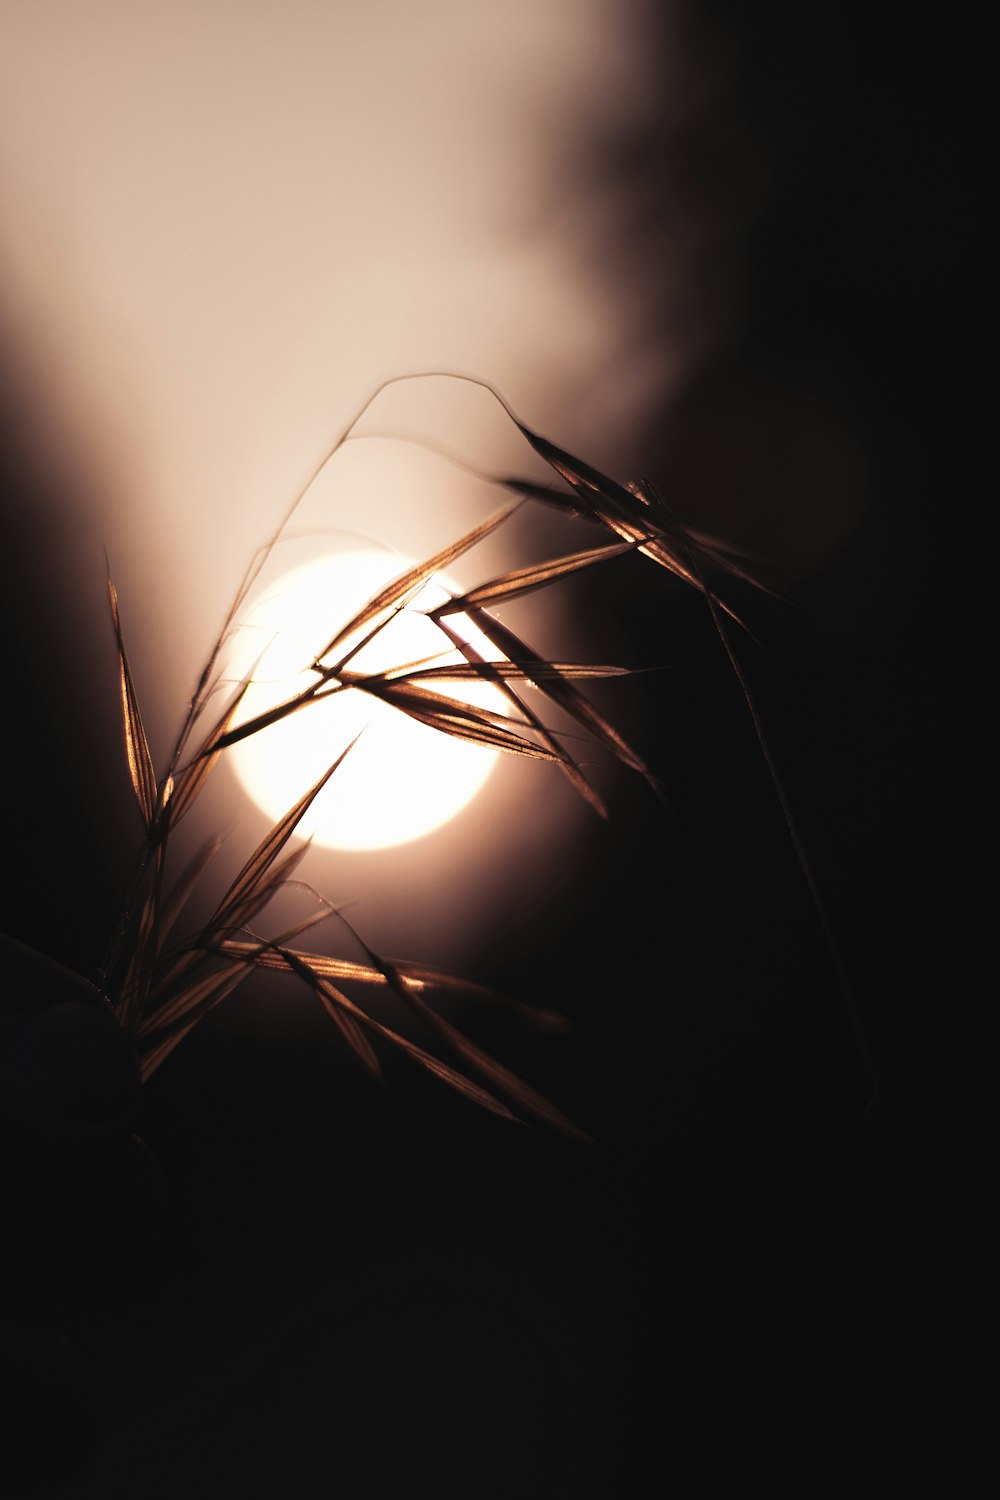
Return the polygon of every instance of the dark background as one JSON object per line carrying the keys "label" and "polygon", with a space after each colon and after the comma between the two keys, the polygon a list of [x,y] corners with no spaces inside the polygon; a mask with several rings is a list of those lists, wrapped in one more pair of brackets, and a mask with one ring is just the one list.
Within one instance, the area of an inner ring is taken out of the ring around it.
{"label": "dark background", "polygon": [[[670,663],[607,704],[666,784],[669,812],[622,772],[571,904],[519,933],[479,978],[569,1013],[575,1030],[559,1041],[475,1015],[465,1023],[595,1138],[586,1148],[484,1117],[390,1058],[388,1091],[357,1079],[321,1019],[263,1034],[207,1023],[148,1087],[133,1123],[149,1149],[54,1139],[15,1114],[6,1130],[9,1361],[21,1392],[5,1454],[11,1485],[101,1495],[399,1493],[597,1497],[638,1492],[644,1471],[689,1493],[738,1474],[799,1493],[947,1458],[956,1288],[941,1226],[959,1226],[953,1101],[967,1087],[954,1023],[953,662],[968,658],[961,579],[975,522],[976,139],[977,99],[962,38],[856,7],[709,4],[685,10],[688,47],[714,81],[704,104],[635,138],[582,142],[578,182],[612,194],[617,214],[599,254],[643,286],[652,338],[703,329],[703,355],[633,457],[679,513],[775,558],[782,602],[733,588],[758,641],[736,640],[845,963],[879,1087],[874,1105],[861,1051],[738,688],[703,603],[640,560],[579,587],[603,656]],[[112,917],[133,823],[117,724],[110,636],[73,577],[74,493],[7,368],[3,399],[3,638],[9,645],[2,776],[6,932],[92,976]],[[682,302],[657,280],[659,261],[683,224],[697,225]],[[37,1002],[9,967],[6,1044]]]}

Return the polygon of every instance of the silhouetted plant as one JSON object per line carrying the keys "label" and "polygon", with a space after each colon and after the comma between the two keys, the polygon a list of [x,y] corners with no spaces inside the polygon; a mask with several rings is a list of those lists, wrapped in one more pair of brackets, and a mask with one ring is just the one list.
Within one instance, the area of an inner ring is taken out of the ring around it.
{"label": "silhouetted plant", "polygon": [[[365,956],[362,961],[327,956],[300,948],[299,940],[332,910],[327,906],[277,935],[263,936],[256,925],[275,895],[290,882],[309,845],[287,852],[288,843],[316,796],[354,748],[340,745],[326,772],[270,830],[231,883],[212,915],[194,931],[176,938],[174,925],[219,842],[211,838],[181,874],[167,883],[168,850],[173,831],[193,805],[226,748],[339,692],[365,693],[439,732],[510,753],[555,763],[598,816],[608,814],[577,759],[524,696],[532,688],[658,791],[657,780],[643,760],[579,688],[580,681],[623,674],[626,668],[547,660],[492,612],[495,607],[634,550],[703,595],[748,703],[799,859],[838,966],[839,958],[725,621],[740,621],[708,581],[721,573],[757,584],[738,550],[677,522],[653,485],[619,483],[523,424],[493,388],[484,384],[559,482],[549,484],[514,475],[489,476],[514,498],[507,506],[425,561],[402,572],[335,631],[311,665],[315,681],[266,712],[237,725],[235,717],[253,673],[236,686],[226,705],[197,736],[221,683],[220,660],[249,592],[303,496],[389,380],[373,394],[331,448],[243,579],[195,688],[166,768],[158,775],[152,762],[127,656],[114,586],[108,587],[118,652],[125,749],[144,834],[102,981],[115,1014],[138,1051],[142,1076],[147,1079],[200,1020],[257,970],[283,970],[311,988],[356,1060],[373,1078],[382,1075],[376,1043],[392,1045],[480,1107],[507,1117],[532,1119],[571,1134],[580,1133],[554,1106],[462,1034],[437,1009],[442,997],[455,994],[514,1004],[452,975],[376,954],[340,916]],[[410,604],[434,575],[449,567],[528,502],[549,505],[609,532],[614,540],[494,576],[426,611],[441,633],[443,652],[462,661],[422,660],[367,673],[351,666],[360,651]],[[393,992],[456,1060],[448,1064],[388,1026],[345,992],[343,984]],[[506,698],[510,710],[502,714],[452,697],[447,689],[474,679],[492,683]],[[459,619],[471,622],[498,655],[488,660],[455,628]],[[561,1017],[518,1005],[535,1024],[557,1031]]]}

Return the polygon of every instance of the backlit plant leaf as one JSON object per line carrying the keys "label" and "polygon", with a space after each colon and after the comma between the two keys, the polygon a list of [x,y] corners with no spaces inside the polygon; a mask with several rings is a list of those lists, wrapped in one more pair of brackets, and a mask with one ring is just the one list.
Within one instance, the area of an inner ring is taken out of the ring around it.
{"label": "backlit plant leaf", "polygon": [[[438,994],[506,1009],[534,1028],[552,1034],[563,1034],[570,1028],[566,1016],[518,1001],[511,997],[457,976],[408,960],[390,958],[386,962],[404,975],[410,988],[426,998]],[[342,982],[353,982],[381,988],[390,987],[384,972],[377,967],[338,957],[296,950],[297,956],[321,977]],[[264,948],[253,960],[259,967],[276,971],[288,971],[289,965],[281,953],[273,948]],[[219,952],[242,955],[247,961],[254,950],[254,944],[235,940],[226,940],[219,944]]]}
{"label": "backlit plant leaf", "polygon": [[[467,659],[468,663],[495,683],[532,726],[538,736],[540,744],[552,753],[563,772],[580,795],[603,818],[607,819],[607,810],[603,800],[589,782],[575,761],[547,728],[537,714],[520,696],[499,669],[512,663],[495,663],[485,658],[441,617],[436,620],[439,629]],[[531,683],[539,680],[519,662],[518,669]]]}
{"label": "backlit plant leaf", "polygon": [[268,871],[312,803],[355,745],[360,736],[356,736],[318,780],[273,827],[248,860],[228,890],[210,925],[214,927],[241,925],[246,918],[234,920],[257,890]]}
{"label": "backlit plant leaf", "polygon": [[360,675],[347,679],[349,685],[371,694],[427,726],[464,740],[524,756],[550,760],[558,758],[551,750],[530,740],[511,726],[515,722],[490,710],[441,695],[405,679],[396,680],[382,676],[364,677]]}
{"label": "backlit plant leaf", "polygon": [[213,942],[225,933],[245,927],[252,923],[276,895],[289,881],[309,851],[308,840],[274,864],[259,882],[247,889],[242,898],[224,907],[207,925],[205,933]]}
{"label": "backlit plant leaf", "polygon": [[522,502],[516,501],[425,561],[407,570],[372,597],[360,611],[336,633],[319,656],[319,661],[331,654],[337,647],[383,612],[392,608],[411,597],[437,572],[444,570],[473,546],[494,531],[513,514]]}
{"label": "backlit plant leaf", "polygon": [[430,611],[432,617],[459,612],[472,605],[496,604],[513,600],[583,570],[633,551],[651,538],[628,541],[587,550],[509,572],[474,588]]}
{"label": "backlit plant leaf", "polygon": [[215,1003],[215,996],[221,993],[226,981],[237,974],[245,978],[246,966],[245,960],[233,958],[209,974],[200,977],[177,990],[171,1000],[144,1017],[139,1028],[140,1038],[157,1038],[173,1033],[179,1023],[194,1015],[196,1019]]}
{"label": "backlit plant leaf", "polygon": [[200,876],[210,861],[221,847],[222,841],[219,836],[213,836],[205,842],[192,858],[174,885],[172,892],[162,909],[160,921],[160,930],[161,942],[169,934],[176,922],[186,902],[192,893]]}
{"label": "backlit plant leaf", "polygon": [[[564,677],[543,673],[533,678],[540,690],[590,731],[626,765],[641,774],[659,795],[659,784],[643,761],[591,703]],[[483,610],[473,609],[469,616],[492,644],[510,658],[529,666],[535,662],[544,667],[542,659],[507,626]]]}
{"label": "backlit plant leaf", "polygon": [[261,968],[290,972],[308,980],[349,1049],[366,1072],[377,1080],[382,1080],[383,1074],[380,1062],[370,1042],[346,1005],[334,1002],[324,984],[315,981],[329,977],[318,974],[314,956],[294,951],[303,968],[296,968],[284,958],[284,945],[290,940],[286,934],[282,939],[269,943],[254,944],[232,941],[223,945],[223,952],[238,954],[241,962]]}
{"label": "backlit plant leaf", "polygon": [[252,971],[245,964],[237,962],[218,973],[204,979],[184,995],[182,1012],[170,1021],[164,1016],[158,1018],[150,1029],[155,1038],[151,1046],[140,1053],[140,1074],[144,1083],[206,1013],[234,992],[246,979]]}
{"label": "backlit plant leaf", "polygon": [[116,590],[109,573],[107,584],[119,659],[119,682],[126,753],[131,782],[146,829],[151,833],[155,825],[157,809],[157,786],[155,774],[124,644]]}
{"label": "backlit plant leaf", "polygon": [[583,1140],[588,1138],[545,1098],[472,1042],[428,1005],[415,987],[411,989],[404,974],[383,960],[369,947],[342,915],[341,919],[365,953],[371,965],[382,971],[392,989],[421,1020],[465,1062],[487,1079],[490,1084],[515,1102],[524,1112],[567,1135]]}
{"label": "backlit plant leaf", "polygon": [[[691,549],[697,546],[688,534],[661,507],[655,529],[651,535],[649,502],[639,498],[633,489],[618,482],[537,434],[520,422],[507,408],[512,420],[535,451],[569,484],[577,498],[575,510],[585,518],[598,522],[636,546],[639,551],[702,593],[708,592],[705,583],[690,563]],[[519,494],[529,494],[532,482],[505,475],[501,482],[504,487]],[[718,606],[738,624],[744,624],[739,616],[719,599]],[[552,503],[553,493],[542,487],[542,494],[547,503]]]}
{"label": "backlit plant leaf", "polygon": [[[489,681],[498,685],[512,681],[539,681],[550,677],[593,680],[632,675],[631,669],[609,665],[539,661],[529,667],[517,662],[484,658],[478,655],[465,664],[456,663],[388,669],[365,678],[366,684],[381,680],[392,682],[422,682],[426,680],[437,680],[445,682]],[[440,627],[443,621],[438,618],[435,622]]]}
{"label": "backlit plant leaf", "polygon": [[418,1046],[370,1016],[327,980],[319,974],[293,950],[274,945],[286,962],[289,969],[298,975],[331,1006],[341,1009],[361,1025],[392,1045],[468,1099],[490,1112],[512,1121],[517,1120],[509,1109],[487,1091]]}
{"label": "backlit plant leaf", "polygon": [[200,749],[196,757],[175,777],[169,805],[172,825],[178,823],[192,805],[222,753],[223,742],[250,683],[245,681],[241,686]]}

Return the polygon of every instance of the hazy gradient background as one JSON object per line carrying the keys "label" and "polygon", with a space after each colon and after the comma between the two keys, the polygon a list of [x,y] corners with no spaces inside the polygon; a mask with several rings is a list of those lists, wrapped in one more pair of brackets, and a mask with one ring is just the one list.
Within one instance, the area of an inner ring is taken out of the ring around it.
{"label": "hazy gradient background", "polygon": [[[636,288],[595,264],[594,246],[614,228],[612,192],[582,179],[579,146],[589,135],[634,131],[656,107],[637,6],[575,1],[555,5],[249,4],[7,6],[0,69],[0,306],[9,376],[57,485],[47,514],[33,501],[40,545],[64,554],[58,577],[80,671],[97,694],[108,663],[79,643],[102,632],[103,546],[109,549],[153,749],[164,755],[190,687],[244,567],[341,427],[384,376],[427,367],[463,369],[492,379],[533,423],[602,463],[619,458],[661,389],[665,366],[683,367],[686,346],[649,338]],[[572,835],[581,811],[556,776],[506,764],[488,803],[429,845],[387,861],[317,862],[312,875],[338,899],[360,900],[374,940],[403,949],[424,938],[458,959],[514,877],[525,902],[552,879],[553,843]],[[346,451],[295,517],[296,536],[340,527],[416,556],[436,549],[500,504],[500,497],[418,451],[377,445]],[[438,386],[387,394],[367,425],[403,426],[449,443],[482,465],[531,466],[488,397]],[[469,583],[553,545],[559,529],[526,520],[462,565]],[[242,826],[230,863],[264,831],[235,791],[213,816]],[[282,549],[275,570],[300,562],[323,536]],[[567,649],[551,604],[545,650]],[[469,850],[497,844],[477,881]]]}
{"label": "hazy gradient background", "polygon": [[[757,638],[739,646],[841,948],[881,1081],[879,1107],[868,1119],[857,1044],[737,686],[702,603],[635,558],[525,614],[547,649],[658,667],[600,698],[666,784],[669,814],[623,773],[603,777],[614,818],[601,828],[541,766],[505,768],[506,804],[485,803],[412,864],[357,857],[313,872],[334,899],[358,899],[365,934],[571,1013],[574,1031],[558,1042],[473,1014],[462,1022],[596,1136],[589,1153],[481,1117],[400,1065],[383,1092],[354,1077],[306,995],[250,990],[191,1035],[145,1092],[139,1128],[163,1168],[165,1225],[120,1164],[15,1140],[10,1321],[30,1324],[34,1355],[19,1365],[28,1471],[44,1476],[61,1452],[93,1500],[217,1492],[381,1497],[423,1484],[442,1497],[618,1500],[660,1482],[683,1493],[896,1491],[942,1450],[953,1467],[969,1446],[948,1433],[971,1252],[949,1136],[975,1103],[953,1017],[964,997],[951,797],[956,665],[967,655],[960,550],[979,534],[976,432],[990,429],[972,370],[985,298],[971,268],[981,209],[974,155],[983,90],[949,21],[855,3],[698,3],[6,4],[0,7],[0,418],[4,488],[0,596],[7,679],[2,787],[9,932],[93,973],[138,828],[120,746],[102,547],[108,545],[153,744],[161,752],[246,557],[378,378],[443,363],[491,377],[535,428],[624,478],[654,477],[678,513],[763,553],[783,602],[739,592]],[[315,489],[300,528],[353,528],[410,552],[439,545],[496,498],[425,454],[377,443],[354,446]],[[487,464],[519,464],[519,446],[485,397],[408,387],[370,418],[426,431]],[[566,526],[540,514],[485,551],[483,570],[565,546]],[[235,864],[258,826],[220,779],[214,807]]]}

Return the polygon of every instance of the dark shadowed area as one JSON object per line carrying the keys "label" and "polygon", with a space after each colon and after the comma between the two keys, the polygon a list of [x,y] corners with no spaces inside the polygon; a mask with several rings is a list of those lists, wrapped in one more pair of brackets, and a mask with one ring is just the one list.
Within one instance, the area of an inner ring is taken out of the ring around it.
{"label": "dark shadowed area", "polygon": [[209,1494],[598,1499],[646,1493],[885,1493],[948,1452],[955,1288],[940,1225],[964,1226],[952,1178],[956,1052],[946,749],[958,596],[942,541],[967,523],[972,479],[970,327],[978,294],[970,269],[979,220],[971,162],[977,127],[953,39],[849,5],[651,6],[647,46],[664,105],[641,130],[583,130],[552,204],[570,228],[579,202],[604,199],[607,238],[582,248],[588,274],[618,283],[640,361],[663,370],[661,395],[614,457],[623,478],[651,480],[682,522],[740,543],[779,598],[735,581],[722,590],[752,631],[730,628],[852,988],[847,1005],[742,695],[703,598],[635,555],[568,585],[580,657],[655,668],[592,693],[664,784],[666,807],[622,767],[609,782],[610,818],[575,841],[554,902],[484,947],[475,979],[570,1016],[571,1033],[554,1038],[471,1006],[460,1024],[594,1138],[588,1146],[480,1113],[393,1054],[381,1089],[354,1067],[321,1010],[276,983],[272,1025],[258,1000],[208,1018],[138,1094],[133,1061],[80,981],[37,967],[18,942],[94,979],[139,829],[124,764],[101,552],[78,517],[101,511],[82,462],[45,424],[45,394],[0,371],[5,682],[1,808],[5,844],[3,1052],[0,1067],[7,1271],[3,1358],[16,1390],[0,1490],[113,1500]]}

